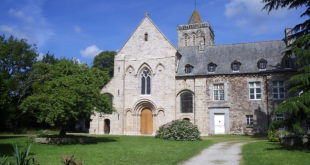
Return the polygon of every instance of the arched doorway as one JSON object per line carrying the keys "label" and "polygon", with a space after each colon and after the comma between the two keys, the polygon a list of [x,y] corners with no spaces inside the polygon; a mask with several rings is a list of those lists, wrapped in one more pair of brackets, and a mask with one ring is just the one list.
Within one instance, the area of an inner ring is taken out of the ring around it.
{"label": "arched doorway", "polygon": [[104,134],[109,134],[110,132],[110,120],[109,119],[105,119],[104,122]]}
{"label": "arched doorway", "polygon": [[140,129],[141,134],[152,134],[153,132],[153,120],[152,111],[150,109],[146,108],[141,111]]}

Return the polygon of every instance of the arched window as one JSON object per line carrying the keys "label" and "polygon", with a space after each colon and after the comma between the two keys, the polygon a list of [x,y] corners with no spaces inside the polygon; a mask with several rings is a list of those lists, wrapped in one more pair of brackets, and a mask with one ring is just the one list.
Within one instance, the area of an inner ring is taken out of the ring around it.
{"label": "arched window", "polygon": [[260,59],[257,64],[257,67],[260,69],[266,69],[267,65],[267,61],[264,59]]}
{"label": "arched window", "polygon": [[147,31],[144,35],[144,40],[147,41],[148,41],[148,35]]}
{"label": "arched window", "polygon": [[186,35],[184,39],[185,43],[185,46],[188,46],[188,36]]}
{"label": "arched window", "polygon": [[151,75],[150,71],[146,68],[144,68],[141,74],[141,94],[143,95],[147,94],[151,94]]}
{"label": "arched window", "polygon": [[238,72],[240,69],[241,63],[240,62],[235,60],[233,63],[232,61],[231,68],[234,72]]}
{"label": "arched window", "polygon": [[192,113],[193,111],[193,94],[190,92],[186,91],[180,94],[181,108],[181,112],[184,113]]}
{"label": "arched window", "polygon": [[217,65],[211,62],[211,63],[208,64],[208,72],[215,72]]}
{"label": "arched window", "polygon": [[184,70],[186,74],[188,74],[192,72],[193,68],[194,67],[188,64],[185,66],[185,70]]}
{"label": "arched window", "polygon": [[194,35],[192,36],[193,40],[192,39],[193,42],[193,46],[195,46],[196,40],[196,35]]}

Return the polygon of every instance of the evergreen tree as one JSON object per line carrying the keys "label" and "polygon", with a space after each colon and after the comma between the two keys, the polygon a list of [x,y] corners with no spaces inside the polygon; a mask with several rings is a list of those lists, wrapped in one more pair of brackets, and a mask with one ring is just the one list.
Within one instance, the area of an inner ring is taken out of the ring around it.
{"label": "evergreen tree", "polygon": [[[281,114],[285,113],[289,114],[287,118],[283,121],[274,122],[271,128],[273,129],[284,125],[290,129],[297,133],[304,133],[304,129],[303,126],[306,122],[310,122],[310,33],[309,35],[310,27],[310,20],[308,19],[302,23],[297,25],[293,28],[294,33],[293,36],[295,40],[292,45],[289,46],[290,50],[286,53],[296,56],[296,63],[298,67],[297,74],[291,77],[289,81],[289,91],[295,95],[289,98],[281,103],[276,109],[275,112],[277,114]],[[306,11],[302,13],[301,17],[305,17],[309,18],[310,14],[310,0],[263,0],[266,4],[264,8],[269,11],[287,7],[290,9],[302,7],[306,7]]]}

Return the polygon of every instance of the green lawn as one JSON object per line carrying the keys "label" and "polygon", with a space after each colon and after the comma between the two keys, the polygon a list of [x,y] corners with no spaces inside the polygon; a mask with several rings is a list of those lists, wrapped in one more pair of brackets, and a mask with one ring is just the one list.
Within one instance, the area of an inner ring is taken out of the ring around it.
{"label": "green lawn", "polygon": [[[185,160],[199,153],[203,149],[211,145],[214,142],[207,140],[192,142],[169,141],[160,139],[155,139],[154,137],[118,136],[96,136],[101,142],[94,144],[58,145],[32,144],[31,153],[41,165],[54,165],[61,164],[62,157],[65,155],[72,155],[82,161],[87,165],[102,165],[106,164],[110,165],[115,164],[136,164],[134,165],[143,164],[154,164],[158,165],[165,164],[176,164]],[[10,137],[0,136],[0,156],[7,155],[12,155],[11,143],[17,143],[21,145],[25,145],[30,142],[27,137]]]}
{"label": "green lawn", "polygon": [[278,164],[285,165],[310,165],[310,151],[309,149],[297,148],[286,148],[282,147],[279,143],[275,142],[261,141],[257,141],[259,142],[255,142],[244,145],[242,151],[243,159],[242,164],[247,165],[280,165]]}

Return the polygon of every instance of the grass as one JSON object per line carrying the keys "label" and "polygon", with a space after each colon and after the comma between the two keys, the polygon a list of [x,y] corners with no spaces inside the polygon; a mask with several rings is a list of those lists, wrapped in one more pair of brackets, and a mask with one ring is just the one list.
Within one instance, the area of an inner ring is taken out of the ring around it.
{"label": "grass", "polygon": [[[154,164],[158,165],[171,164],[175,164],[184,161],[197,154],[203,149],[214,143],[214,142],[206,140],[190,142],[170,141],[160,139],[156,139],[153,137],[145,137],[141,136],[137,137],[133,136],[96,136],[100,142],[96,144],[55,145],[37,144],[33,142],[31,149],[31,154],[40,164],[47,165],[55,165],[60,164],[65,155],[72,155],[79,160],[83,161],[87,165],[122,164],[133,164],[137,165],[142,164]],[[0,136],[0,156],[7,155],[12,156],[12,148],[11,144],[16,143],[24,146],[28,143],[31,143],[27,137],[9,136]]]}
{"label": "grass", "polygon": [[243,157],[242,164],[245,165],[279,165],[277,164],[286,165],[309,165],[310,163],[310,150],[308,149],[297,147],[286,148],[281,146],[278,142],[258,141],[259,142],[255,142],[244,145],[242,149],[242,153]]}

